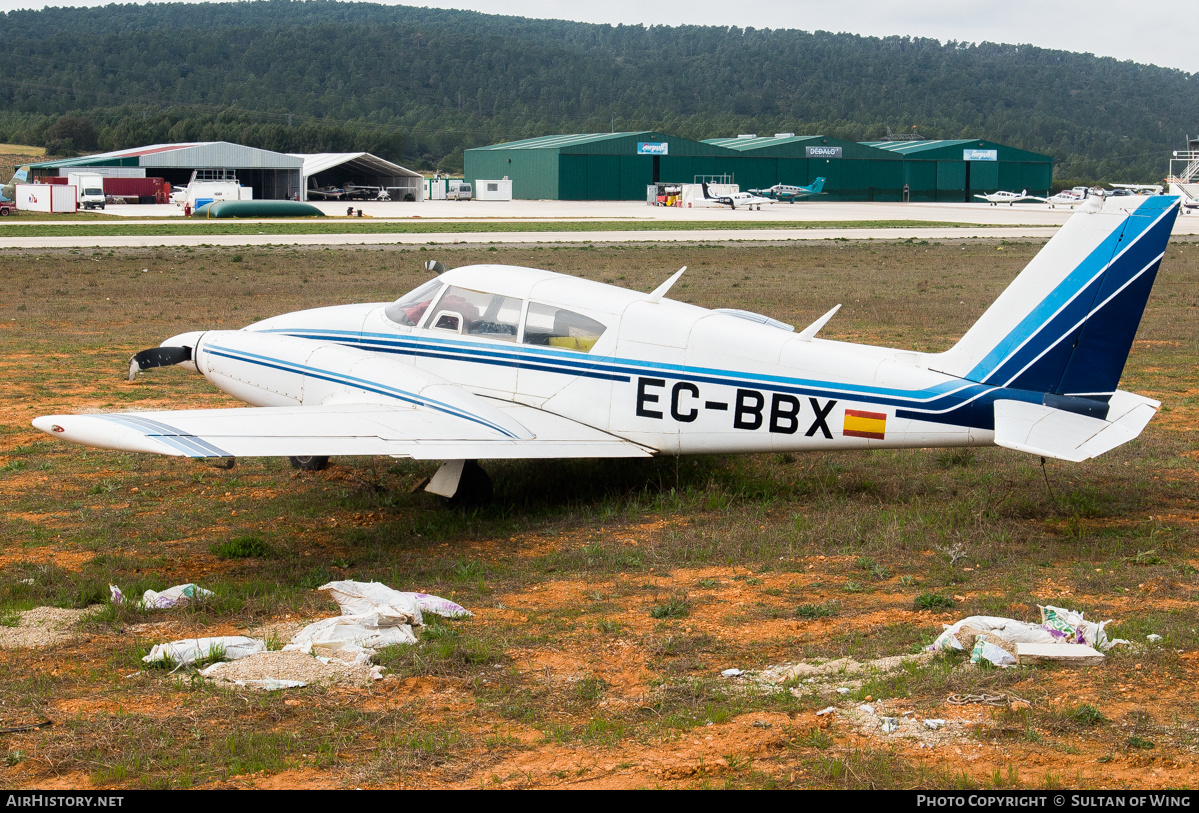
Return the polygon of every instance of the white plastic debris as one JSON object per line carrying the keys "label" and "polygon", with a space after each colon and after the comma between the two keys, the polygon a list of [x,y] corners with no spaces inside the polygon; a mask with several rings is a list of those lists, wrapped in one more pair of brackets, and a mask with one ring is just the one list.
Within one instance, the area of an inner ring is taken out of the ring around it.
{"label": "white plastic debris", "polygon": [[978,663],[982,660],[986,660],[997,666],[1006,667],[1018,665],[1016,657],[1004,649],[988,641],[985,636],[979,635],[976,639],[971,658],[971,663]]}
{"label": "white plastic debris", "polygon": [[1162,636],[1155,633],[1146,635],[1147,640],[1151,643],[1155,643],[1163,640]]}
{"label": "white plastic debris", "polygon": [[852,690],[847,687],[840,687],[836,690],[839,695],[846,695],[850,694]]}
{"label": "white plastic debris", "polygon": [[735,668],[730,668],[722,671],[721,675],[724,677],[734,677],[739,676],[743,673],[741,669]]}
{"label": "white plastic debris", "polygon": [[472,617],[472,613],[454,602],[435,596],[422,593],[397,591],[381,583],[375,582],[368,583],[347,580],[327,583],[317,589],[328,592],[340,606],[344,615],[359,615],[389,606],[412,615],[415,624],[422,624],[421,612],[428,612],[447,618]]}
{"label": "white plastic debris", "polygon": [[875,710],[873,706],[866,704],[859,706],[860,710],[868,714],[874,714]]}
{"label": "white plastic debris", "polygon": [[473,614],[453,602],[423,593],[404,593],[377,582],[366,583],[346,580],[326,584],[317,589],[327,592],[339,605],[343,615],[310,624],[302,630],[284,647],[283,651],[298,651],[351,664],[369,662],[378,649],[392,645],[417,643],[413,627],[423,624],[422,611],[449,617],[465,617]]}
{"label": "white plastic debris", "polygon": [[1082,613],[1049,605],[1039,606],[1041,621],[1039,625],[1008,618],[985,616],[973,616],[965,618],[946,628],[928,649],[929,651],[960,650],[966,649],[957,636],[965,630],[974,634],[985,633],[990,639],[1012,643],[1038,644],[1069,643],[1087,644],[1101,651],[1116,645],[1130,643],[1121,639],[1109,640],[1104,630],[1107,621],[1099,623],[1086,621]]}
{"label": "white plastic debris", "polygon": [[925,719],[923,723],[925,727],[931,730],[938,730],[944,727],[946,721],[943,719]]}
{"label": "white plastic debris", "polygon": [[816,712],[816,716],[824,716],[835,712],[836,708],[831,706]]}
{"label": "white plastic debris", "polygon": [[392,645],[417,643],[409,617],[395,614],[393,608],[357,615],[348,615],[327,619],[310,624],[293,637],[290,643],[283,647],[283,651],[298,651],[334,659],[348,664],[367,663],[376,653],[378,649]]}
{"label": "white plastic debris", "polygon": [[[146,609],[163,609],[182,605],[192,600],[213,595],[212,591],[207,590],[191,583],[174,586],[161,592],[146,590],[141,600],[137,601],[137,606]],[[123,604],[126,600],[121,590],[116,585],[110,585],[110,599],[112,604]]]}
{"label": "white plastic debris", "polygon": [[898,729],[898,719],[895,717],[881,717],[881,722],[880,727],[884,733],[891,733]]}
{"label": "white plastic debris", "polygon": [[216,656],[225,661],[236,660],[267,649],[264,641],[242,636],[223,636],[180,640],[154,646],[149,654],[141,659],[147,663],[156,663],[169,659],[179,665],[189,664],[202,659]]}

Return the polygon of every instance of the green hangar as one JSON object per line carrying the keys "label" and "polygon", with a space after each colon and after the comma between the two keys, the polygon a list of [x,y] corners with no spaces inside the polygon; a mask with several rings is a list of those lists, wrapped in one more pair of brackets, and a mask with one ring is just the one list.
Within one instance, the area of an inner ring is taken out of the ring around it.
{"label": "green hangar", "polygon": [[910,201],[970,202],[974,195],[1004,190],[1046,195],[1051,185],[1053,158],[984,140],[899,141],[858,143],[819,135],[803,136],[787,133],[768,137],[746,136],[695,141],[651,131],[548,136],[466,150],[464,175],[468,181],[511,179],[514,198],[569,200],[646,200],[646,187],[656,182],[691,183],[725,177],[745,190],[781,184],[808,185],[818,177],[826,177],[825,200],[900,201],[906,190]]}
{"label": "green hangar", "polygon": [[1049,196],[1052,181],[1053,159],[1048,156],[984,140],[960,140],[935,140],[868,142],[864,145],[901,156],[904,162],[904,182],[909,185],[912,200],[956,202],[961,201],[971,202],[974,194],[986,194],[998,191],[1027,191],[1032,195]]}

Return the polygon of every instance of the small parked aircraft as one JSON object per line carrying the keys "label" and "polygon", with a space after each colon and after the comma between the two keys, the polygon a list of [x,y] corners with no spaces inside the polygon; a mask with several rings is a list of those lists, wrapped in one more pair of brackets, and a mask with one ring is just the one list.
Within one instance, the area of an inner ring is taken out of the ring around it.
{"label": "small parked aircraft", "polygon": [[1034,198],[1048,204],[1050,208],[1055,208],[1059,205],[1073,207],[1084,202],[1090,195],[1090,190],[1086,187],[1075,187],[1069,190],[1064,190],[1047,198]]}
{"label": "small parked aircraft", "polygon": [[987,201],[993,206],[1003,203],[1007,203],[1008,205],[1027,200],[1044,200],[1033,196],[1029,195],[1027,189],[1019,193],[1003,191],[999,191],[986,195],[975,194],[973,197]]}
{"label": "small parked aircraft", "polygon": [[289,456],[298,468],[322,468],[330,455],[378,455],[444,462],[426,489],[460,501],[484,501],[491,482],[476,460],[506,458],[614,457],[995,445],[1070,462],[1092,458],[1137,437],[1161,403],[1116,388],[1178,212],[1178,197],[1117,197],[1077,211],[974,325],[947,352],[923,353],[816,338],[839,304],[801,330],[764,316],[737,310],[709,310],[665,297],[685,268],[648,294],[541,270],[497,265],[463,266],[443,272],[394,302],[335,306],[284,314],[235,330],[189,331],[133,356],[128,374],[178,363],[253,407],[43,416],[32,425],[59,438],[95,447],[190,457]]}
{"label": "small parked aircraft", "polygon": [[822,190],[826,180],[824,177],[819,177],[808,187],[783,184],[777,184],[766,189],[750,189],[751,193],[779,201],[786,200],[791,203],[798,199],[823,194]]}
{"label": "small parked aircraft", "polygon": [[386,189],[376,186],[368,186],[349,183],[344,185],[344,193],[348,199],[357,200],[371,200],[388,201],[391,199],[389,194]]}
{"label": "small parked aircraft", "polygon": [[705,200],[728,206],[734,210],[739,206],[749,209],[756,207],[759,211],[762,204],[773,204],[774,200],[746,192],[738,192],[730,194],[712,194],[707,183],[703,183],[702,188]]}
{"label": "small parked aircraft", "polygon": [[325,186],[308,188],[307,195],[310,199],[316,197],[325,200],[338,200],[346,195],[346,190],[336,186],[329,185]]}

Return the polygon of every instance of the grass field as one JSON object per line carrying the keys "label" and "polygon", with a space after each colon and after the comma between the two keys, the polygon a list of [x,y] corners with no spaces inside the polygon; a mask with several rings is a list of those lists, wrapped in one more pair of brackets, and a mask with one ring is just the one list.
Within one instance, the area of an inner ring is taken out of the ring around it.
{"label": "grass field", "polygon": [[[321,305],[392,299],[426,279],[422,263],[504,262],[541,267],[648,291],[683,264],[690,269],[671,295],[702,306],[747,308],[802,326],[843,302],[822,336],[931,351],[950,347],[1040,246],[989,240],[768,246],[315,249],[311,248],[0,252],[0,325],[7,396],[0,405],[0,634],[33,606],[102,607],[76,638],[36,649],[0,649],[0,730],[51,719],[52,727],[0,734],[0,784],[6,787],[635,787],[890,788],[1193,787],[1199,743],[1199,706],[1191,691],[1199,658],[1199,535],[1196,531],[1199,243],[1171,243],[1121,386],[1164,402],[1141,438],[1087,464],[1069,465],[997,449],[709,457],[630,462],[565,461],[488,463],[497,497],[486,510],[450,510],[414,488],[434,467],[396,460],[340,459],[324,473],[295,472],[279,459],[247,459],[228,471],[200,462],[92,450],[60,443],[29,428],[31,417],[54,412],[233,405],[199,377],[175,367],[123,381],[128,356],[186,329],[235,327],[280,312]],[[473,619],[429,624],[415,647],[389,649],[378,658],[394,677],[371,685],[260,692],[222,688],[191,673],[144,669],[138,656],[161,641],[301,624],[337,612],[314,587],[346,577],[449,597],[477,613]],[[1111,650],[1105,664],[1085,669],[981,669],[939,657],[886,673],[789,679],[766,688],[720,671],[914,654],[957,618],[980,613],[1032,620],[1045,602],[1081,610],[1136,646]],[[217,595],[185,609],[148,613],[106,604],[109,583],[130,595],[194,580]],[[867,700],[886,713],[948,720],[931,747],[863,725],[855,708]],[[1001,697],[1000,706],[947,704],[951,695]]]}

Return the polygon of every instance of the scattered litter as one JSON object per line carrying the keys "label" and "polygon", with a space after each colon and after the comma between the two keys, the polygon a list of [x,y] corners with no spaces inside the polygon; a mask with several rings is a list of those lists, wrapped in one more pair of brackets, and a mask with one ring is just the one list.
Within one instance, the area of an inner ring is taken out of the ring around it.
{"label": "scattered litter", "polygon": [[1146,635],[1147,640],[1151,643],[1155,643],[1164,639],[1161,636],[1155,633]]}
{"label": "scattered litter", "polygon": [[898,729],[898,718],[894,717],[882,717],[880,727],[884,733],[892,733]]}
{"label": "scattered litter", "polygon": [[[311,623],[296,633],[282,651],[267,651],[264,640],[239,636],[182,640],[156,646],[143,660],[149,664],[169,659],[182,666],[208,657],[219,660],[199,672],[202,676],[232,685],[269,691],[330,682],[360,685],[383,679],[383,667],[369,663],[378,649],[391,645],[416,643],[413,627],[422,625],[422,611],[453,618],[472,616],[470,612],[451,601],[421,593],[402,593],[377,582],[338,581],[317,588],[330,594],[341,608],[342,615]],[[189,583],[158,594],[148,590],[142,601],[146,607],[170,606],[212,593]],[[111,586],[114,604],[125,601],[118,587]]]}
{"label": "scattered litter", "polygon": [[722,671],[721,675],[725,677],[734,677],[739,676],[743,673],[741,669],[735,668],[730,668]]}
{"label": "scattered litter", "polygon": [[[213,595],[212,591],[207,590],[191,583],[174,586],[161,592],[146,590],[142,598],[135,604],[142,609],[164,609],[183,605],[192,600]],[[116,585],[110,585],[110,599],[112,604],[123,604],[126,600],[121,590]]]}
{"label": "scattered litter", "polygon": [[831,706],[816,712],[816,716],[823,716],[834,713],[836,712],[836,708]]}
{"label": "scattered litter", "polygon": [[874,714],[875,712],[874,707],[868,704],[864,704],[858,707],[860,710],[868,714]]}
{"label": "scattered litter", "polygon": [[839,695],[846,695],[850,694],[852,690],[847,687],[840,687],[836,690]]}
{"label": "scattered litter", "polygon": [[1017,648],[1023,645],[1041,645],[1084,644],[1097,650],[1106,650],[1116,645],[1130,643],[1124,639],[1109,640],[1104,629],[1108,621],[1098,623],[1086,621],[1082,613],[1049,605],[1040,606],[1041,624],[1037,625],[1008,618],[985,616],[971,616],[946,627],[927,651],[959,650],[971,652],[971,661],[975,663],[985,659],[998,666],[1011,666],[1018,664]]}
{"label": "scattered litter", "polygon": [[242,636],[225,636],[187,639],[155,645],[149,654],[141,659],[146,663],[156,663],[169,659],[180,666],[211,657],[218,657],[225,660],[236,660],[264,650],[266,646],[263,641]]}
{"label": "scattered litter", "polygon": [[946,721],[943,719],[924,719],[923,723],[925,727],[931,730],[938,730],[944,727]]}

